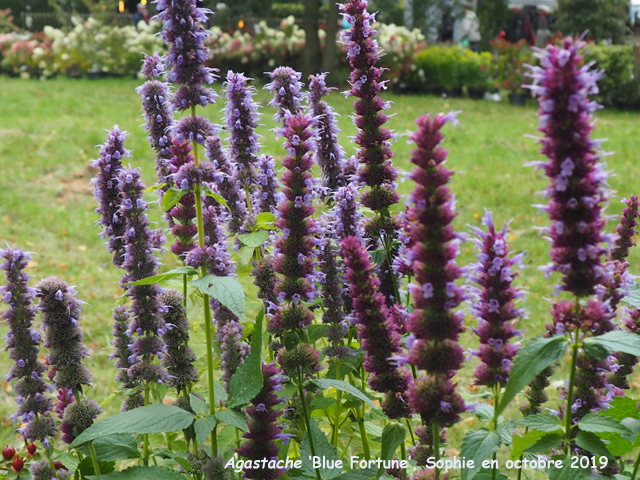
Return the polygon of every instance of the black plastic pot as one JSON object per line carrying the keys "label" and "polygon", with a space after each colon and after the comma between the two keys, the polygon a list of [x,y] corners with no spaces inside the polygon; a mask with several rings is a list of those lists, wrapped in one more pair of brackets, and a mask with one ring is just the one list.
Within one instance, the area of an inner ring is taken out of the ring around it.
{"label": "black plastic pot", "polygon": [[509,102],[512,105],[521,106],[525,106],[528,95],[524,93],[512,93],[514,92],[508,94]]}

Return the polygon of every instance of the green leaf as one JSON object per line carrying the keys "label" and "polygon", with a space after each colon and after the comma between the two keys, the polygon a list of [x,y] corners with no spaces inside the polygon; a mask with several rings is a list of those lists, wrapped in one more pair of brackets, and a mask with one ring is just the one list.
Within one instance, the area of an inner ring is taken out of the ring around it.
{"label": "green leaf", "polygon": [[[315,455],[330,462],[334,462],[339,460],[337,448],[330,444],[325,435],[317,425],[314,418],[310,418],[310,429],[306,434],[301,446],[300,458],[303,459],[302,466],[302,471],[306,476],[316,477],[316,471],[313,467],[312,462],[308,460],[308,457],[313,455],[311,449],[309,439],[310,435],[313,440]],[[320,477],[324,480],[334,479],[342,474],[342,469],[338,468],[328,469],[330,468],[319,468]]]}
{"label": "green leaf", "polygon": [[110,473],[105,475],[91,476],[87,477],[91,480],[156,480],[160,479],[165,480],[186,480],[183,474],[171,468],[158,466],[137,466],[135,467],[131,467],[123,471]]}
{"label": "green leaf", "polygon": [[640,356],[640,338],[637,334],[626,331],[619,330],[617,331],[612,331],[600,336],[586,338],[583,343],[585,349],[591,355],[600,355],[593,358],[601,360],[611,353],[616,352],[620,352],[636,356]]}
{"label": "green leaf", "polygon": [[73,448],[85,443],[105,436],[119,433],[142,434],[150,434],[179,431],[187,428],[193,423],[194,415],[177,407],[162,404],[158,405],[150,405],[141,407],[109,417],[92,425],[74,440],[71,446]]}
{"label": "green leaf", "polygon": [[162,198],[161,207],[162,211],[165,212],[169,211],[172,208],[180,201],[183,196],[190,192],[186,190],[177,189],[173,187],[166,191]]}
{"label": "green leaf", "polygon": [[155,191],[161,189],[166,186],[166,183],[162,183],[160,184],[156,184],[148,187],[144,189],[145,194],[146,193]]}
{"label": "green leaf", "polygon": [[387,258],[386,251],[383,249],[379,249],[372,252],[371,251],[371,255],[372,261],[378,265],[381,265]]}
{"label": "green leaf", "polygon": [[271,212],[262,212],[256,216],[256,226],[261,229],[266,230],[274,228],[277,220],[276,216]]}
{"label": "green leaf", "polygon": [[524,452],[545,453],[552,448],[556,447],[562,443],[562,437],[559,433],[554,432],[550,433],[547,433],[532,445],[529,446],[524,449]]}
{"label": "green leaf", "polygon": [[230,379],[229,390],[229,407],[231,408],[245,404],[255,397],[261,391],[263,384],[261,351],[262,353],[262,328],[264,316],[264,309],[261,310],[256,320],[252,336],[251,347],[251,351]]}
{"label": "green leaf", "polygon": [[236,255],[238,256],[241,265],[248,265],[251,261],[253,257],[255,249],[247,246],[243,246],[236,251]]}
{"label": "green leaf", "polygon": [[579,429],[585,432],[590,432],[595,433],[604,432],[617,433],[623,435],[633,435],[631,431],[617,420],[603,415],[601,414],[591,413],[584,416],[578,425]]}
{"label": "green leaf", "polygon": [[204,401],[192,394],[191,393],[189,398],[191,407],[197,415],[205,415],[209,413],[209,405]]}
{"label": "green leaf", "polygon": [[221,205],[228,208],[228,204],[225,198],[220,195],[209,188],[205,188],[205,194],[215,200]]}
{"label": "green leaf", "polygon": [[582,431],[578,433],[575,439],[576,445],[581,448],[591,453],[606,457],[613,458],[611,454],[608,450],[604,442],[597,436],[594,433]]}
{"label": "green leaf", "polygon": [[133,286],[148,285],[158,283],[162,283],[174,277],[182,275],[193,275],[198,272],[193,268],[188,266],[182,266],[160,274],[144,278],[140,280],[133,282],[125,283],[124,286]]}
{"label": "green leaf", "polygon": [[353,469],[355,470],[348,471],[336,478],[336,480],[370,480],[376,477],[377,471],[376,469]]}
{"label": "green leaf", "polygon": [[221,410],[215,413],[215,416],[220,422],[231,425],[235,427],[244,432],[248,432],[249,430],[244,416],[239,412],[235,410],[227,409],[225,410]]}
{"label": "green leaf", "polygon": [[[138,449],[138,442],[131,434],[114,434],[95,439],[93,442],[97,457],[101,461],[106,462],[129,459],[140,458],[140,452]],[[83,446],[78,450],[86,456],[91,455],[88,446]]]}
{"label": "green leaf", "polygon": [[640,285],[634,283],[633,285],[629,285],[628,290],[628,295],[621,300],[635,308],[640,308]]}
{"label": "green leaf", "polygon": [[522,456],[525,450],[533,445],[545,436],[545,432],[540,431],[536,430],[532,430],[523,436],[515,435],[512,439],[512,448],[509,459],[515,460]]}
{"label": "green leaf", "polygon": [[404,442],[406,435],[406,430],[399,423],[388,423],[385,427],[382,433],[381,450],[381,460],[391,460],[393,457],[397,448]]}
{"label": "green leaf", "polygon": [[494,407],[491,405],[483,403],[478,403],[473,411],[473,412],[477,417],[480,421],[493,421],[494,415]]}
{"label": "green leaf", "polygon": [[196,437],[200,445],[204,445],[205,442],[217,424],[217,418],[212,415],[208,415],[208,416],[197,418],[194,423],[194,428],[196,435]]}
{"label": "green leaf", "polygon": [[513,366],[510,372],[508,381],[498,407],[498,414],[504,411],[513,398],[532,382],[535,377],[544,369],[554,364],[562,358],[566,352],[567,346],[566,339],[562,336],[558,335],[550,338],[544,338],[540,337],[536,338],[524,346],[515,358]]}
{"label": "green leaf", "polygon": [[269,234],[267,230],[259,230],[259,231],[242,234],[237,237],[246,247],[255,248],[262,247],[267,239]]}
{"label": "green leaf", "polygon": [[328,379],[314,379],[309,381],[309,383],[313,383],[319,388],[323,390],[330,388],[335,388],[338,390],[348,393],[361,400],[365,402],[374,408],[377,408],[375,404],[372,401],[367,395],[357,388],[348,383],[341,380],[332,379]]}
{"label": "green leaf", "polygon": [[517,424],[527,427],[531,429],[543,432],[553,432],[561,429],[560,421],[557,417],[547,414],[540,413],[522,418],[516,421]]}
{"label": "green leaf", "polygon": [[306,327],[307,334],[309,343],[312,344],[319,340],[321,338],[325,336],[329,325],[325,324],[319,325],[311,324]]}
{"label": "green leaf", "polygon": [[554,460],[562,460],[562,468],[551,467],[548,471],[549,480],[593,480],[593,476],[589,469],[575,468],[571,468],[572,460],[573,459],[564,456],[560,457],[554,457]]}
{"label": "green leaf", "polygon": [[219,403],[224,402],[228,399],[228,395],[225,389],[219,382],[215,381],[214,382],[214,389],[215,401]]}
{"label": "green leaf", "polygon": [[63,456],[58,458],[67,469],[67,470],[71,472],[75,472],[80,464],[79,459],[75,456],[70,453],[72,452],[68,452]]}
{"label": "green leaf", "polygon": [[218,301],[232,312],[239,320],[245,320],[245,294],[241,283],[235,277],[217,276],[209,274],[201,278],[192,281],[191,284],[204,294],[208,295]]}
{"label": "green leaf", "polygon": [[623,419],[628,418],[640,419],[640,410],[638,407],[638,401],[630,397],[614,397],[610,403],[609,408],[604,411],[603,415],[622,421]]}
{"label": "green leaf", "polygon": [[[95,474],[93,461],[90,457],[86,457],[78,464],[76,476],[84,480],[90,476]],[[103,462],[99,461],[98,464],[101,473],[108,474],[114,471],[115,463],[114,461],[110,462]]]}
{"label": "green leaf", "polygon": [[497,451],[500,446],[500,440],[499,435],[495,432],[490,432],[487,428],[483,428],[477,431],[469,431],[462,442],[460,456],[464,457],[468,460],[474,460],[474,468],[466,468],[461,470],[461,476],[462,480],[471,480],[474,476],[481,468],[482,461],[488,459]]}
{"label": "green leaf", "polygon": [[174,456],[173,459],[175,461],[188,472],[192,471],[191,463],[186,458],[178,456]]}

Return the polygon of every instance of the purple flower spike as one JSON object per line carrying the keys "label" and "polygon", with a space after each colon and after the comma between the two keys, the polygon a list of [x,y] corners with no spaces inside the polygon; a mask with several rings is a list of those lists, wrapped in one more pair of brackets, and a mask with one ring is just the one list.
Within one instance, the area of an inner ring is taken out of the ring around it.
{"label": "purple flower spike", "polygon": [[356,115],[355,123],[359,130],[354,142],[359,146],[358,157],[361,165],[357,179],[371,188],[361,196],[361,204],[375,211],[379,211],[397,203],[400,199],[395,190],[395,182],[397,174],[391,163],[392,153],[390,149],[390,141],[393,137],[393,133],[382,126],[390,118],[382,112],[390,105],[377,95],[385,86],[385,82],[380,81],[383,69],[375,66],[380,56],[378,43],[371,37],[377,32],[371,28],[375,20],[374,15],[367,12],[367,2],[363,0],[351,0],[347,3],[339,5],[343,16],[350,24],[351,28],[342,32],[342,39],[347,48],[347,55],[352,71],[350,75],[351,90],[346,94],[357,97],[354,106]]}
{"label": "purple flower spike", "polygon": [[369,255],[361,244],[361,240],[355,237],[348,237],[341,242],[342,255],[345,261],[346,271],[345,277],[349,286],[354,312],[358,322],[358,335],[361,340],[361,348],[366,351],[364,366],[365,370],[370,373],[369,384],[373,390],[387,394],[382,408],[389,418],[410,417],[409,404],[406,395],[410,375],[404,366],[399,368],[393,358],[401,352],[401,340],[385,302],[384,295],[379,292],[380,281],[374,276]]}
{"label": "purple flower spike", "polygon": [[274,97],[268,105],[278,109],[275,118],[280,124],[284,123],[286,111],[295,116],[300,112],[302,107],[302,96],[301,89],[303,85],[300,81],[302,74],[289,67],[279,67],[269,74],[272,83],[265,84],[264,88],[270,92]]}
{"label": "purple flower spike", "polygon": [[[248,423],[249,431],[242,436],[248,440],[238,449],[238,454],[250,460],[257,460],[277,458],[280,450],[276,443],[277,439],[282,439],[284,435],[277,423],[280,416],[280,409],[275,409],[283,400],[278,398],[277,393],[282,387],[283,376],[274,364],[262,364],[263,385],[261,390],[255,398],[251,400],[251,406],[247,408],[247,414],[250,418]],[[249,479],[260,480],[273,480],[282,477],[282,470],[277,469],[261,468],[254,469],[246,468],[244,476]]]}
{"label": "purple flower spike", "polygon": [[36,291],[28,286],[29,276],[24,271],[31,258],[29,254],[21,250],[8,247],[0,252],[3,262],[0,268],[5,271],[6,283],[0,290],[0,297],[10,306],[1,316],[8,323],[9,331],[6,344],[9,358],[15,362],[11,367],[6,377],[7,381],[15,380],[14,390],[18,397],[18,405],[16,413],[12,417],[15,423],[19,420],[26,425],[19,430],[24,438],[31,441],[37,440],[44,441],[55,436],[56,430],[55,420],[49,415],[54,403],[47,393],[47,385],[42,375],[46,368],[38,359],[40,350],[39,337],[35,341],[32,328],[35,312],[33,305]]}
{"label": "purple flower spike", "polygon": [[458,421],[459,415],[465,409],[463,400],[455,391],[455,385],[449,380],[460,367],[464,359],[463,350],[459,344],[459,336],[462,330],[462,315],[453,311],[463,300],[463,292],[454,282],[462,275],[455,261],[458,253],[457,238],[450,223],[455,216],[454,199],[447,186],[453,172],[444,167],[447,153],[440,145],[443,139],[440,130],[450,117],[426,114],[417,119],[419,129],[411,136],[417,147],[412,153],[411,161],[416,166],[410,177],[417,183],[412,196],[415,203],[410,207],[407,214],[413,246],[413,269],[418,286],[411,285],[415,308],[408,320],[408,328],[416,339],[410,351],[409,360],[416,367],[427,372],[427,376],[420,378],[408,393],[413,412],[420,414],[426,423],[436,423],[441,427],[449,426]]}
{"label": "purple flower spike", "polygon": [[586,43],[566,37],[560,47],[549,45],[546,50],[540,52],[541,67],[531,67],[534,82],[530,89],[538,97],[540,108],[539,112],[540,124],[538,130],[544,133],[541,152],[550,159],[541,166],[550,181],[545,194],[550,200],[546,209],[551,220],[551,225],[547,232],[551,240],[551,257],[553,262],[547,269],[563,274],[561,289],[580,297],[585,297],[594,293],[594,288],[606,278],[601,259],[605,251],[600,244],[604,241],[602,231],[604,223],[602,212],[608,196],[606,185],[607,175],[599,162],[599,143],[590,140],[593,112],[599,108],[598,104],[588,99],[589,94],[597,93],[597,82],[602,76],[602,72],[589,70],[591,64],[580,67],[583,57],[578,53]]}
{"label": "purple flower spike", "polygon": [[258,185],[257,200],[257,210],[262,213],[266,212],[277,213],[277,207],[284,199],[283,195],[280,191],[280,183],[277,176],[275,159],[269,155],[260,155],[258,162],[258,170],[257,181]]}
{"label": "purple flower spike", "polygon": [[350,236],[361,238],[365,235],[362,223],[362,215],[359,211],[360,205],[358,201],[358,188],[355,183],[351,182],[343,186],[339,187],[336,191],[334,197],[335,204],[333,210],[332,216],[334,220],[333,225],[333,235],[336,240],[340,240]]}
{"label": "purple flower spike", "polygon": [[[137,335],[132,345],[131,366],[128,371],[131,381],[166,384],[169,380],[167,372],[159,365],[151,363],[155,357],[160,358],[166,354],[166,345],[160,333],[167,330],[162,314],[166,311],[160,300],[162,289],[156,284],[134,285],[128,287],[127,295],[132,301],[130,309],[131,313],[131,321],[128,333]],[[146,213],[147,205],[143,198],[144,185],[139,172],[135,169],[127,168],[121,171],[119,178],[122,197],[122,214],[126,221],[124,240],[126,247],[124,267],[126,271],[121,283],[134,282],[155,275],[159,267],[154,251],[159,249],[164,241],[160,230],[152,231],[149,227],[149,220]]]}
{"label": "purple flower spike", "polygon": [[326,74],[320,74],[310,76],[309,88],[310,93],[308,98],[310,113],[314,120],[314,126],[316,137],[316,156],[317,162],[323,172],[324,184],[330,193],[335,192],[337,188],[344,184],[343,171],[344,152],[338,141],[338,128],[333,109],[322,98],[330,93],[330,89],[326,85],[325,80]]}
{"label": "purple flower spike", "polygon": [[205,86],[213,83],[215,79],[214,71],[204,65],[209,57],[209,50],[204,46],[204,42],[208,35],[202,24],[206,23],[208,14],[213,13],[209,10],[197,7],[197,0],[187,0],[179,2],[168,0],[155,0],[159,17],[163,22],[162,37],[169,46],[169,51],[166,57],[166,62],[171,69],[168,74],[168,81],[181,85],[178,89],[173,99],[174,108],[178,110],[185,110],[198,105],[204,107],[215,102],[216,95],[213,91]]}
{"label": "purple flower spike", "polygon": [[[131,318],[126,306],[122,305],[118,305],[113,308],[113,318],[114,320],[112,333],[113,337],[112,344],[114,348],[114,352],[111,357],[114,361],[114,365],[118,372],[116,376],[116,381],[122,384],[121,389],[130,389],[140,385],[140,382],[132,381],[128,375],[128,371],[132,364],[129,360],[131,353],[134,338],[129,332],[129,325]],[[122,405],[122,411],[126,411],[144,405],[144,399],[141,393],[137,393],[129,396]]]}
{"label": "purple flower spike", "polygon": [[[175,127],[175,123],[170,103],[171,97],[167,84],[158,80],[150,79],[135,90],[141,97],[144,112],[143,116],[146,122],[145,130],[148,134],[147,141],[156,153],[156,171],[159,184],[168,184],[160,191],[165,192],[170,186],[170,167],[169,162],[172,157],[170,149],[172,144],[172,132]],[[153,67],[158,68],[163,66],[161,62]],[[147,57],[147,61],[157,56]],[[148,66],[146,60],[144,69]]]}
{"label": "purple flower spike", "polygon": [[106,143],[100,149],[100,158],[91,165],[99,170],[92,181],[94,188],[94,194],[99,207],[95,211],[101,215],[98,222],[102,228],[102,238],[108,238],[108,251],[113,254],[113,264],[121,268],[124,260],[124,246],[122,238],[124,233],[125,223],[120,212],[120,203],[118,181],[118,175],[122,167],[122,160],[130,156],[130,152],[124,146],[125,138],[128,133],[120,130],[117,124],[108,134]]}
{"label": "purple flower spike", "polygon": [[161,56],[157,53],[152,55],[145,54],[145,58],[143,62],[142,73],[145,76],[150,79],[153,79],[154,77],[158,77],[165,73],[165,68],[163,60]]}
{"label": "purple flower spike", "polygon": [[[216,135],[209,138],[206,143],[205,152],[206,156],[212,163],[215,169],[218,174],[215,178],[215,190],[226,200],[230,213],[231,218],[229,219],[228,226],[229,233],[233,234],[241,232],[248,217],[248,210],[246,200],[246,196],[240,183],[236,181],[237,172],[234,166],[229,161],[226,152],[223,150],[219,136]],[[224,211],[220,208],[217,212],[221,213]]]}
{"label": "purple flower spike", "polygon": [[255,132],[259,120],[258,105],[253,99],[256,88],[248,85],[249,78],[245,77],[243,73],[236,73],[229,71],[226,78],[225,87],[225,95],[227,99],[226,110],[226,123],[229,134],[229,148],[231,158],[237,169],[235,180],[240,182],[246,188],[252,190],[257,181],[256,171],[257,157],[260,149],[258,136]]}
{"label": "purple flower spike", "polygon": [[476,235],[474,242],[478,250],[478,262],[472,266],[471,277],[480,288],[471,287],[472,294],[477,298],[471,309],[478,320],[476,333],[480,340],[478,355],[481,361],[474,374],[477,384],[492,388],[496,385],[504,386],[508,380],[513,358],[519,349],[508,341],[517,335],[514,327],[515,321],[523,316],[524,311],[516,307],[515,302],[523,296],[523,292],[512,285],[513,280],[518,274],[512,270],[522,256],[509,257],[509,247],[507,241],[507,223],[500,231],[496,231],[491,214],[487,210],[483,223],[488,228],[486,232],[478,228],[474,228]]}
{"label": "purple flower spike", "polygon": [[56,277],[47,277],[39,282],[36,287],[39,300],[38,309],[40,313],[45,331],[45,345],[50,349],[46,360],[50,368],[49,374],[53,379],[53,383],[57,389],[69,389],[75,392],[82,391],[82,385],[91,385],[92,378],[88,368],[81,363],[88,354],[83,341],[83,332],[79,325],[81,306],[75,295],[75,290],[65,282]]}

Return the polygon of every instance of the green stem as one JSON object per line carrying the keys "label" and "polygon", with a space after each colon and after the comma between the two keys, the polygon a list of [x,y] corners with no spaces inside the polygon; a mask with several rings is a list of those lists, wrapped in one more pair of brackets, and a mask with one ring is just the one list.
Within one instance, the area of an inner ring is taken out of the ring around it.
{"label": "green stem", "polygon": [[[303,414],[307,432],[307,436],[309,440],[309,443],[312,456],[316,456],[314,443],[310,427],[310,421],[306,404],[306,401],[304,393],[302,374],[303,373],[299,372],[299,380],[298,387]],[[318,480],[322,480],[318,469],[315,469],[316,475]]]}
{"label": "green stem", "polygon": [[636,478],[637,473],[640,466],[640,451],[636,460],[637,461],[635,461],[632,475],[631,480],[635,480]]}
{"label": "green stem", "polygon": [[389,271],[392,278],[394,289],[395,296],[396,300],[396,303],[400,303],[399,287],[396,275],[393,272],[392,268],[393,264],[393,260],[391,250],[391,245],[388,235],[383,236],[383,241],[385,249],[385,253]]}
{"label": "green stem", "polygon": [[187,299],[188,292],[187,283],[188,277],[185,273],[185,275],[183,275],[183,297],[184,297],[183,301],[183,305],[185,308],[185,315],[186,317]]}
{"label": "green stem", "polygon": [[[521,480],[522,470],[522,461],[524,457],[524,453],[519,457],[520,463],[520,468],[518,468],[517,479],[517,480]],[[525,430],[525,436],[528,432],[530,427],[526,427]]]}
{"label": "green stem", "polygon": [[[334,446],[338,447],[339,429],[340,408],[341,400],[341,394],[342,392],[338,389],[336,397],[336,408],[334,426],[332,438],[332,442]],[[336,378],[340,381],[340,360],[336,358]]]}
{"label": "green stem", "polygon": [[406,418],[405,421],[409,431],[412,443],[413,444],[415,444],[415,440],[413,432],[409,418]]}
{"label": "green stem", "polygon": [[[440,451],[439,453],[440,445],[440,430],[438,424],[434,421],[432,424],[432,430],[433,444],[435,461],[436,465],[440,458]],[[440,479],[440,472],[437,466],[435,468],[435,476],[436,480]]]}
{"label": "green stem", "polygon": [[575,382],[575,378],[579,343],[579,332],[575,331],[575,338],[572,347],[572,357],[569,381],[569,386],[567,390],[567,404],[565,410],[565,451],[568,456],[571,452],[571,434],[572,424],[571,409],[573,401],[573,390]]}
{"label": "green stem", "polygon": [[[144,433],[143,442],[143,465],[148,467],[149,457],[149,435]],[[149,384],[145,382],[144,389],[144,406],[149,405],[150,389]],[[93,458],[93,451],[92,456]]]}
{"label": "green stem", "polygon": [[[364,424],[364,420],[363,415],[357,414],[356,416],[358,421],[360,434],[363,448],[363,453],[366,460],[370,460],[370,452],[366,430]],[[353,410],[357,412],[357,407]]]}
{"label": "green stem", "polygon": [[99,463],[96,452],[93,442],[89,442],[89,449],[92,460],[93,465],[95,474],[97,475],[101,475]]}
{"label": "green stem", "polygon": [[[407,460],[407,456],[406,452],[405,441],[403,440],[400,446],[401,446],[401,459],[405,461]],[[407,480],[407,475],[406,468],[402,468],[401,471],[401,476],[402,480]]]}
{"label": "green stem", "polygon": [[[207,346],[207,364],[208,382],[209,404],[209,412],[211,416],[215,413],[215,401],[213,355],[212,326],[212,317],[209,302],[209,296],[203,293],[205,331],[205,335]],[[196,211],[198,234],[198,243],[200,247],[204,246],[203,214],[201,192],[201,187],[197,182],[194,187],[194,196]],[[217,429],[214,427],[211,433],[211,439],[212,455],[217,457]],[[194,162],[197,167],[200,163],[198,149],[198,143],[194,140],[192,143],[194,158]],[[207,273],[206,269],[203,265],[200,276],[204,277]],[[195,106],[191,106],[191,115],[195,118]]]}
{"label": "green stem", "polygon": [[[493,426],[495,432],[498,427],[498,409],[500,390],[500,385],[498,384],[494,386],[494,407]],[[495,480],[496,476],[496,467],[493,466],[495,462],[492,462],[492,480]],[[497,457],[495,451],[493,455],[493,460],[495,461]]]}

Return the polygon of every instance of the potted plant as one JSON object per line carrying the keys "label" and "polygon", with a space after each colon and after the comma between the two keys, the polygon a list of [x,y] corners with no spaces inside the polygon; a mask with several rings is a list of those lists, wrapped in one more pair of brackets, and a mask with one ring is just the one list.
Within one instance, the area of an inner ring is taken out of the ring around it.
{"label": "potted plant", "polygon": [[529,95],[522,86],[525,84],[525,65],[531,62],[531,52],[524,40],[514,43],[507,41],[503,36],[499,36],[490,42],[494,51],[493,72],[496,88],[502,88],[510,90],[508,96],[510,104],[524,106]]}

